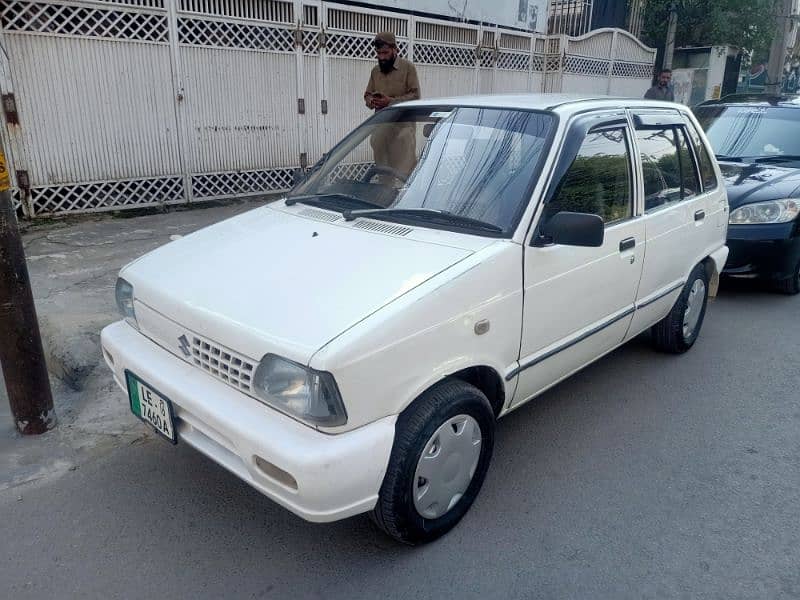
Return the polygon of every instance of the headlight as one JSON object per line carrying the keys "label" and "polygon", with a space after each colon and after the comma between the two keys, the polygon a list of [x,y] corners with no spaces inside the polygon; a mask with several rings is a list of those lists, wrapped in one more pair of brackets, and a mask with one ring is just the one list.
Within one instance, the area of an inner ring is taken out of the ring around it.
{"label": "headlight", "polygon": [[729,223],[734,225],[745,224],[762,224],[785,223],[794,220],[800,213],[800,203],[794,199],[783,199],[777,200],[750,204],[740,207],[730,213]]}
{"label": "headlight", "polygon": [[134,303],[133,288],[131,284],[122,278],[118,278],[116,283],[115,294],[117,306],[124,319],[130,324],[138,329],[138,324],[134,309]]}
{"label": "headlight", "polygon": [[347,423],[347,416],[334,380],[330,374],[313,370],[274,355],[266,355],[258,366],[254,375],[253,388],[257,395],[263,402],[312,424],[333,427]]}

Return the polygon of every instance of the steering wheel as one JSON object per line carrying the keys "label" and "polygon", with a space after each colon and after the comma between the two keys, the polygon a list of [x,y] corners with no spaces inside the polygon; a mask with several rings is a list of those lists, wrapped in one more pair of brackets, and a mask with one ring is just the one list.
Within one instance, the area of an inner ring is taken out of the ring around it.
{"label": "steering wheel", "polygon": [[362,178],[362,183],[369,183],[376,175],[383,174],[389,175],[404,184],[407,180],[408,176],[402,172],[389,166],[373,164],[366,172]]}

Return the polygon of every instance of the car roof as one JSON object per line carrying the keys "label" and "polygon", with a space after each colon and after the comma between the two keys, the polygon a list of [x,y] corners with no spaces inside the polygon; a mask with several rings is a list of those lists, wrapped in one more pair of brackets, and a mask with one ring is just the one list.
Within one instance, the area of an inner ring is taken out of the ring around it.
{"label": "car roof", "polygon": [[791,108],[800,108],[800,95],[794,94],[778,94],[778,95],[751,93],[740,93],[738,94],[730,94],[716,100],[709,100],[698,105],[698,107],[713,106],[775,106]]}
{"label": "car roof", "polygon": [[632,98],[604,96],[595,96],[579,94],[554,94],[544,93],[532,94],[501,94],[460,96],[435,98],[406,102],[402,106],[414,106],[449,105],[494,108],[555,111],[566,114],[581,112],[592,109],[647,108],[667,108],[684,111],[688,110],[685,106],[669,102]]}

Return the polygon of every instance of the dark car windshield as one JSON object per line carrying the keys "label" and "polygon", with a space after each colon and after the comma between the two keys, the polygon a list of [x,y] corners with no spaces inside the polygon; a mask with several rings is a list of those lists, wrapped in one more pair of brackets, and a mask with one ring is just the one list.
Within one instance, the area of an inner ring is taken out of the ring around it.
{"label": "dark car windshield", "polygon": [[[289,200],[322,203],[341,211],[369,208],[403,209],[370,214],[371,218],[412,221],[421,225],[458,230],[471,229],[470,233],[510,236],[529,198],[531,183],[538,175],[541,159],[549,144],[555,118],[551,113],[502,109],[443,106],[425,107],[399,107],[382,110],[351,133],[314,169],[307,180],[292,190]],[[479,227],[481,222],[491,227]]]}
{"label": "dark car windshield", "polygon": [[795,161],[800,154],[800,109],[782,107],[754,105],[754,106],[699,106],[694,111],[716,154],[722,160],[728,159],[737,160],[741,159],[774,158],[778,159],[782,156]]}

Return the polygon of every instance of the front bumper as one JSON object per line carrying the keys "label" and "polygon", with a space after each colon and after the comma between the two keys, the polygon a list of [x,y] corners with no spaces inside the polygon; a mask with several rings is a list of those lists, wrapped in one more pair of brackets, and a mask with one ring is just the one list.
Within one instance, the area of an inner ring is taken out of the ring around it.
{"label": "front bumper", "polygon": [[[124,372],[128,370],[169,398],[173,404],[178,437],[235,474],[271,499],[308,521],[321,522],[333,521],[371,510],[376,503],[393,444],[396,416],[387,417],[355,430],[335,435],[325,434],[298,422],[252,399],[166,351],[125,322],[117,322],[102,330],[101,339],[105,360],[114,373],[115,381],[127,393]],[[281,471],[290,475],[296,484],[287,485]]]}
{"label": "front bumper", "polygon": [[796,224],[792,223],[773,225],[729,225],[727,244],[731,250],[723,273],[732,276],[756,276],[774,279],[782,279],[792,276],[800,256],[800,237],[795,236]]}

